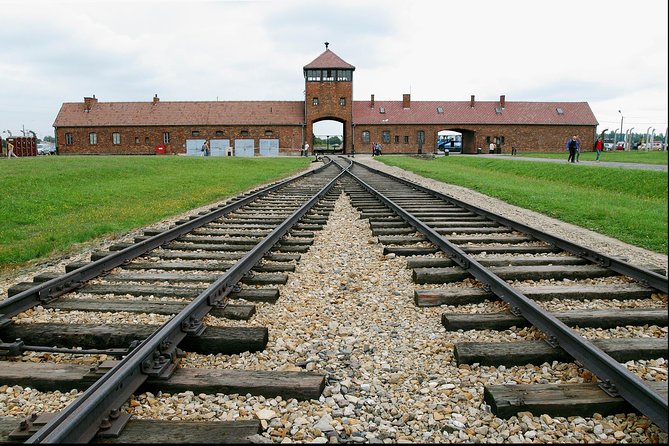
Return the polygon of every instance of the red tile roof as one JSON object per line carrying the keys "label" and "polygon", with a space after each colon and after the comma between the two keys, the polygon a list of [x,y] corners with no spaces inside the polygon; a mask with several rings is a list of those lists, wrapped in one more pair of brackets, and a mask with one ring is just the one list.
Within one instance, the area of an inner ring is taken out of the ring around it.
{"label": "red tile roof", "polygon": [[[140,126],[199,125],[301,125],[304,121],[304,101],[263,101],[159,102],[94,102],[89,112],[85,112],[85,103],[63,103],[53,127]],[[472,109],[469,101],[411,101],[410,108],[404,109],[402,101],[376,101],[373,109],[368,101],[353,101],[353,123],[360,124],[529,124],[554,125],[599,125],[587,102],[515,102],[507,101],[500,114],[495,109],[500,106],[498,101],[477,101]],[[381,106],[385,108],[385,113],[380,113]],[[438,112],[438,107],[443,108],[443,113]],[[558,108],[562,110],[562,115],[557,112]]]}
{"label": "red tile roof", "polygon": [[[599,125],[587,102],[514,102],[506,101],[501,113],[496,113],[496,108],[500,106],[499,101],[476,101],[472,108],[469,101],[411,101],[410,108],[404,109],[402,101],[383,101],[375,100],[374,108],[370,107],[370,101],[353,101],[353,119],[356,124],[530,124],[557,125]],[[384,107],[386,113],[380,113],[380,107]],[[443,114],[437,111],[438,107],[443,108]],[[562,115],[557,112],[558,108],[562,110]]]}
{"label": "red tile roof", "polygon": [[263,101],[167,102],[159,101],[154,104],[153,102],[97,102],[92,104],[90,111],[86,113],[84,103],[63,103],[54,123],[54,127],[134,126],[183,125],[298,125],[304,123],[304,101]]}
{"label": "red tile roof", "polygon": [[303,67],[306,69],[318,69],[322,68],[343,69],[350,69],[355,70],[354,66],[346,62],[330,50],[326,49],[324,52],[311,62]]}

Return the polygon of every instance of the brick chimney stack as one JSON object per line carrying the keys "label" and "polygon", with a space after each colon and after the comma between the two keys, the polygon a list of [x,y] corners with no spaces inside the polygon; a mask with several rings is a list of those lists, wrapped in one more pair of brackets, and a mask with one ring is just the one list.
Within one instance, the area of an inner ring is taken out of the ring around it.
{"label": "brick chimney stack", "polygon": [[89,112],[92,106],[92,105],[98,102],[98,101],[94,94],[92,97],[84,97],[85,111]]}
{"label": "brick chimney stack", "polygon": [[374,108],[375,102],[375,95],[373,94],[371,94],[370,104],[370,108]]}
{"label": "brick chimney stack", "polygon": [[407,109],[410,108],[410,94],[403,94],[403,108]]}
{"label": "brick chimney stack", "polygon": [[160,101],[160,100],[156,93],[153,98],[153,103],[154,105]]}
{"label": "brick chimney stack", "polygon": [[503,108],[505,108],[505,95],[500,95],[500,106]]}
{"label": "brick chimney stack", "polygon": [[471,95],[470,102],[470,107],[473,108],[475,104],[475,95]]}

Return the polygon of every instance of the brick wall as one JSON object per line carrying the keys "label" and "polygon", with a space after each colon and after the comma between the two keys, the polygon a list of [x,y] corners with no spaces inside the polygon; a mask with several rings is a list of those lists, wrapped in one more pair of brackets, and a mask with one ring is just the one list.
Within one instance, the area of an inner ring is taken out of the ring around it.
{"label": "brick wall", "polygon": [[[305,81],[306,101],[306,114],[307,132],[305,141],[309,142],[311,147],[313,123],[322,120],[334,120],[343,123],[344,152],[348,152],[352,144],[350,137],[352,130],[352,82],[348,81]],[[313,97],[318,98],[318,105],[313,104]],[[345,105],[339,105],[342,97],[345,101]]]}
{"label": "brick wall", "polygon": [[[419,153],[418,140],[418,130],[425,131],[425,141],[422,148],[422,153],[435,153],[438,132],[444,130],[450,130],[462,133],[463,137],[463,153],[477,153],[477,149],[481,148],[483,153],[487,153],[490,142],[496,137],[503,140],[501,147],[501,153],[510,153],[513,145],[520,151],[547,152],[564,152],[567,140],[574,134],[579,135],[582,141],[582,150],[587,151],[592,150],[596,138],[594,126],[559,126],[537,125],[469,125],[463,126],[423,125],[368,125],[356,124],[354,133],[355,153],[371,153],[371,147],[374,142],[381,143],[383,152],[387,154]],[[370,131],[370,139],[368,143],[362,141],[363,131]],[[383,131],[390,131],[390,142],[383,142]],[[406,136],[409,142],[405,143]]]}
{"label": "brick wall", "polygon": [[[186,154],[186,139],[208,139],[217,138],[230,139],[230,145],[234,146],[234,139],[254,139],[256,148],[259,147],[259,139],[279,139],[280,153],[285,154],[298,154],[301,148],[303,130],[301,126],[211,126],[183,127],[179,126],[127,127],[57,128],[56,135],[59,154],[134,154],[138,155],[155,154],[157,146],[165,146],[167,154]],[[92,131],[97,134],[97,144],[93,145],[89,144],[89,135]],[[112,136],[115,132],[119,133],[121,138],[120,144],[113,144]],[[170,144],[164,144],[163,135],[167,131],[170,135]],[[73,144],[66,144],[66,133],[71,133],[73,138]],[[194,130],[200,133],[196,136],[192,135]],[[249,135],[242,135],[242,131],[247,131]]]}

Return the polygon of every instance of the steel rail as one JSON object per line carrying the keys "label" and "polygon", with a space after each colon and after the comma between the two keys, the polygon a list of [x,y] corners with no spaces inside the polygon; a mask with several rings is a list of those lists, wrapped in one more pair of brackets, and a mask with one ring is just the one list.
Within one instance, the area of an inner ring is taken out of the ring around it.
{"label": "steel rail", "polygon": [[101,422],[126,401],[148,377],[147,370],[176,359],[162,356],[166,344],[175,348],[187,334],[184,330],[184,326],[190,326],[193,321],[200,321],[213,307],[230,293],[235,285],[316,203],[332,189],[345,171],[341,171],[305,203],[276,228],[232,267],[190,303],[179,313],[141,343],[112,369],[104,375],[68,406],[53,417],[54,418],[28,439],[25,443],[88,443],[100,429]]}
{"label": "steel rail", "polygon": [[[560,347],[600,378],[609,391],[618,394],[658,425],[666,433],[668,428],[668,411],[667,402],[661,395],[608,355],[588,341],[527,297],[510,286],[503,280],[483,266],[457,246],[449,241],[420,220],[374,188],[349,170],[346,171],[361,184],[361,185],[407,222],[423,234],[434,244],[478,280],[490,287],[491,291],[511,306],[516,314],[520,314],[545,334],[549,343],[555,347]],[[393,178],[390,174],[385,177]]]}
{"label": "steel rail", "polygon": [[190,232],[194,229],[209,223],[250,203],[263,196],[294,182],[319,172],[328,166],[325,165],[297,176],[267,186],[242,198],[209,213],[196,218],[121,250],[60,276],[41,283],[0,302],[0,328],[9,325],[12,317],[35,306],[49,301],[61,295],[78,288],[85,282],[94,278],[152,250]]}
{"label": "steel rail", "polygon": [[403,179],[354,161],[355,165],[359,166],[383,176],[391,178],[415,189],[429,194],[463,208],[515,230],[526,233],[539,240],[553,245],[559,248],[623,275],[633,278],[648,286],[664,293],[669,293],[669,281],[667,277],[642,267],[632,265],[627,262],[547,233],[543,231],[509,219],[465,202],[448,195],[435,191],[413,182]]}

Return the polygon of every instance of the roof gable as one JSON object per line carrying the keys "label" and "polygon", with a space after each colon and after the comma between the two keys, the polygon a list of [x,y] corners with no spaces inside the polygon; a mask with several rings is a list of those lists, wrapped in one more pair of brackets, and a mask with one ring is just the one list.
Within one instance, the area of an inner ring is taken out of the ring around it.
{"label": "roof gable", "polygon": [[346,62],[330,50],[326,48],[324,52],[311,62],[303,67],[306,69],[319,69],[323,68],[338,69],[350,69],[355,70],[354,66]]}

